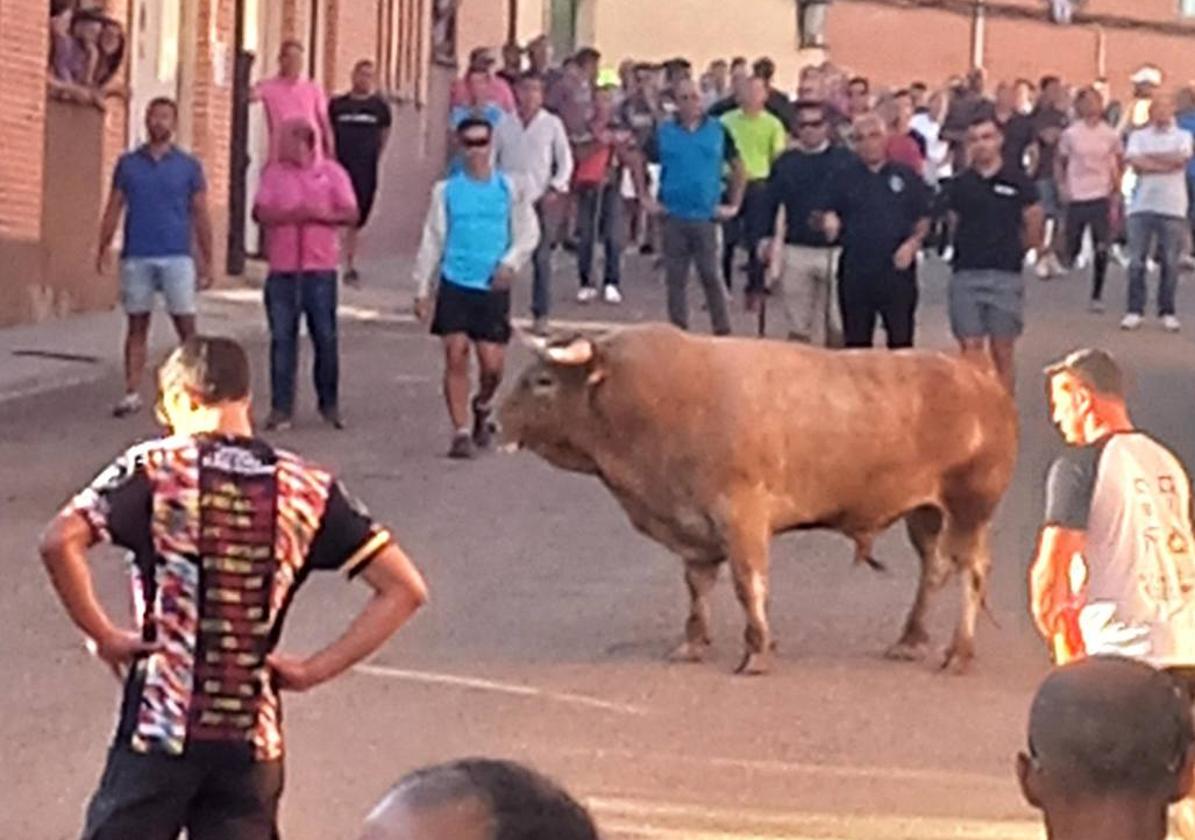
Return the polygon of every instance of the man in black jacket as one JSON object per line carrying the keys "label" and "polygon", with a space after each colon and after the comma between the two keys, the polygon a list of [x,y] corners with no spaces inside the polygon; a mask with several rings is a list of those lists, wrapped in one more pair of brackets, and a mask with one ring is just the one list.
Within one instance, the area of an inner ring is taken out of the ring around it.
{"label": "man in black jacket", "polygon": [[[831,181],[855,160],[850,150],[830,143],[830,125],[826,105],[818,102],[797,102],[794,129],[797,144],[774,162],[767,186],[768,211],[764,215],[774,227],[759,232],[761,259],[773,262],[773,275],[779,279],[779,297],[787,323],[789,340],[831,345],[841,342],[841,328],[831,306],[840,250],[826,238],[818,211]],[[773,234],[784,243],[782,248],[771,238]]]}

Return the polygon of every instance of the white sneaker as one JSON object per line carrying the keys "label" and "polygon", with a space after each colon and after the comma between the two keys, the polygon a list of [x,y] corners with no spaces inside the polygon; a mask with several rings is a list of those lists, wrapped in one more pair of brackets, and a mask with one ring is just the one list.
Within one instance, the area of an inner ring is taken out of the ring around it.
{"label": "white sneaker", "polygon": [[1114,260],[1123,268],[1128,268],[1130,261],[1122,246],[1118,243],[1112,245],[1111,253]]}
{"label": "white sneaker", "polygon": [[1163,328],[1169,332],[1179,332],[1181,329],[1181,323],[1175,315],[1164,315],[1161,320]]}
{"label": "white sneaker", "polygon": [[604,288],[604,300],[607,304],[616,305],[621,304],[623,300],[621,293],[618,287],[613,285],[606,285]]}
{"label": "white sneaker", "polygon": [[1048,256],[1043,256],[1037,260],[1034,270],[1034,272],[1039,280],[1046,281],[1050,280],[1053,276],[1051,269],[1050,261]]}
{"label": "white sneaker", "polygon": [[941,260],[945,263],[952,263],[954,259],[955,250],[953,245],[949,245],[941,252]]}
{"label": "white sneaker", "polygon": [[1143,320],[1141,315],[1134,313],[1130,313],[1125,315],[1120,324],[1121,329],[1124,330],[1130,331],[1138,329],[1141,325]]}
{"label": "white sneaker", "polygon": [[579,288],[576,299],[578,303],[587,304],[596,300],[598,294],[596,289],[592,287],[587,286]]}
{"label": "white sneaker", "polygon": [[1093,313],[1100,314],[1104,313],[1106,309],[1105,305],[1102,300],[1092,299],[1089,304],[1089,311]]}
{"label": "white sneaker", "polygon": [[1195,272],[1195,256],[1189,254],[1181,257],[1178,264],[1179,271],[1184,272]]}
{"label": "white sneaker", "polygon": [[112,411],[113,415],[118,418],[124,417],[139,412],[143,406],[143,402],[139,394],[135,393],[129,393],[124,396],[114,407]]}

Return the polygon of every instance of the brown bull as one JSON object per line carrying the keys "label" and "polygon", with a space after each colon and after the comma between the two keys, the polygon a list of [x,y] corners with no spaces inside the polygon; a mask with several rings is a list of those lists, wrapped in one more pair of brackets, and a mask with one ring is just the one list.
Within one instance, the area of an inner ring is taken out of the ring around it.
{"label": "brown bull", "polygon": [[924,657],[929,639],[924,624],[928,598],[956,569],[964,574],[962,613],[943,666],[962,671],[973,657],[976,621],[986,593],[991,518],[1010,481],[1016,455],[1017,419],[1011,399],[992,374],[944,354],[909,351],[826,351],[777,342],[697,337],[663,325],[648,325],[538,348],[538,359],[525,370],[500,410],[506,442],[527,447],[557,467],[598,476],[616,497],[637,529],[681,556],[692,603],[683,641],[673,658],[697,661],[709,646],[709,595],[721,563],[729,559],[737,596],[747,614],[746,651],[739,672],[765,672],[773,645],[766,609],[770,541],[774,534],[819,527],[839,531],[855,541],[857,560],[876,565],[870,550],[876,535],[903,517],[921,561],[920,584],[901,636],[886,654],[899,660]]}

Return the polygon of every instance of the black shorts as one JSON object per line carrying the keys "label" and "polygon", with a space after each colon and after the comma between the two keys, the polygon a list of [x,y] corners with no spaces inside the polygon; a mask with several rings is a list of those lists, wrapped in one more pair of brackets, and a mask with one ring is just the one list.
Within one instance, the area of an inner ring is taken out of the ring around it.
{"label": "black shorts", "polygon": [[438,292],[431,329],[432,334],[440,336],[464,334],[474,341],[505,345],[509,343],[512,333],[510,321],[510,291],[486,291],[469,289],[442,279]]}
{"label": "black shorts", "polygon": [[141,754],[122,747],[111,748],[101,782],[87,809],[83,840],[123,840],[140,837],[177,837],[185,827],[191,840],[274,840],[277,836],[276,816],[283,785],[282,761],[254,762],[239,758],[234,761],[209,761],[159,754]]}
{"label": "black shorts", "polygon": [[343,164],[349,176],[356,199],[359,213],[357,227],[363,228],[370,217],[375,200],[378,183],[378,169],[376,164],[351,162]]}

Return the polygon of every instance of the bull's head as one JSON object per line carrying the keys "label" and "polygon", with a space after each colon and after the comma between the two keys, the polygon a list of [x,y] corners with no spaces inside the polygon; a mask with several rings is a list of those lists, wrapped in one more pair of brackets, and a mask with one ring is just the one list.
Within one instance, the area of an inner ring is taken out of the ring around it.
{"label": "bull's head", "polygon": [[558,467],[586,473],[597,472],[591,446],[592,406],[591,399],[595,389],[600,387],[606,375],[600,348],[594,340],[582,335],[562,340],[531,338],[524,339],[535,352],[536,358],[527,366],[500,407],[499,418],[504,443],[515,448],[526,447]]}

